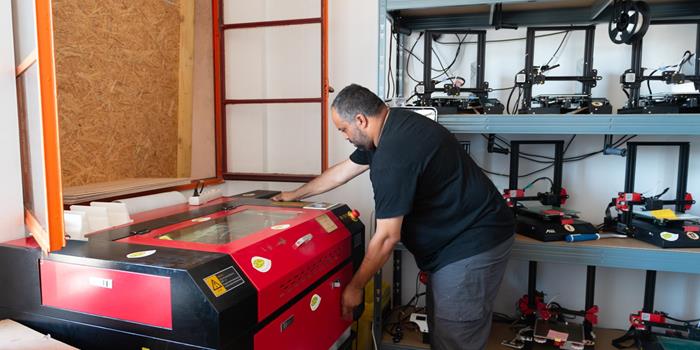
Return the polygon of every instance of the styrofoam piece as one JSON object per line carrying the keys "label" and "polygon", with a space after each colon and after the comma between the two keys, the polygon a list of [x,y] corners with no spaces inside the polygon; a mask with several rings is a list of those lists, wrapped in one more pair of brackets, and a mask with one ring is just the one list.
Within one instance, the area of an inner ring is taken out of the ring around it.
{"label": "styrofoam piece", "polygon": [[144,196],[122,199],[115,201],[116,202],[125,204],[129,214],[132,215],[138,213],[175,205],[187,203],[187,198],[180,192],[173,191],[171,192],[167,192]]}
{"label": "styrofoam piece", "polygon": [[107,208],[108,215],[109,221],[110,226],[116,226],[125,224],[130,223],[133,221],[130,217],[129,213],[127,209],[126,204],[122,203],[114,202],[91,202],[90,206],[103,207]]}
{"label": "styrofoam piece", "polygon": [[88,222],[91,232],[101,230],[110,227],[109,221],[108,212],[106,207],[99,207],[76,205],[70,206],[70,210],[73,211],[85,212],[87,217]]}
{"label": "styrofoam piece", "polygon": [[81,240],[85,240],[85,233],[90,232],[90,228],[88,222],[86,212],[65,210],[64,213],[64,225],[65,233],[72,239]]}

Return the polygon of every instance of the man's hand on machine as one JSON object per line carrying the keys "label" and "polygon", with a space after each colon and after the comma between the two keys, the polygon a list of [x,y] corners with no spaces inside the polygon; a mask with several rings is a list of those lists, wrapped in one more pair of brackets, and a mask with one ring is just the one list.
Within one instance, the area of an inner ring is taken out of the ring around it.
{"label": "man's hand on machine", "polygon": [[272,197],[271,200],[276,201],[284,201],[282,202],[290,201],[294,201],[298,199],[299,199],[295,192],[291,191],[292,192],[282,192]]}
{"label": "man's hand on machine", "polygon": [[349,284],[343,291],[341,303],[342,303],[342,315],[343,319],[349,320],[353,320],[353,310],[361,304],[363,300],[363,289]]}

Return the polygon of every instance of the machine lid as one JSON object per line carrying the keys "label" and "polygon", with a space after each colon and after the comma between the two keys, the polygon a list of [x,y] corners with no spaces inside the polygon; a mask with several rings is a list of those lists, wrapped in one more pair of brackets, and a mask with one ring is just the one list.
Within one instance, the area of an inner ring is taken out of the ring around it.
{"label": "machine lid", "polygon": [[302,212],[294,211],[278,211],[262,210],[250,208],[225,216],[214,218],[208,218],[194,225],[170,231],[157,236],[154,238],[162,240],[193,242],[209,244],[226,244],[237,240],[264,229],[277,225],[282,222],[299,216]]}

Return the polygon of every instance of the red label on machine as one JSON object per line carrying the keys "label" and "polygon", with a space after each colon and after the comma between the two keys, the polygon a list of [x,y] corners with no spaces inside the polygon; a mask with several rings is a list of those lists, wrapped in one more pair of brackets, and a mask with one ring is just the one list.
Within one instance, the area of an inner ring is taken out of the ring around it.
{"label": "red label on machine", "polygon": [[172,329],[172,315],[170,283],[169,277],[98,268],[46,260],[42,260],[40,264],[42,304],[46,306],[116,319],[163,328]]}

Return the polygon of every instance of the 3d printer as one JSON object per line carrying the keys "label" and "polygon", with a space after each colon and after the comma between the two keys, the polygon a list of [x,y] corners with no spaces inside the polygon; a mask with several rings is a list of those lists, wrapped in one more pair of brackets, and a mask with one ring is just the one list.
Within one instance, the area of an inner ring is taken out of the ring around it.
{"label": "3d printer", "polygon": [[[700,93],[697,92],[700,88],[700,66],[698,62],[697,53],[700,48],[700,21],[652,21],[651,24],[658,25],[688,23],[696,24],[697,29],[695,53],[686,51],[678,64],[653,69],[649,75],[644,75],[646,69],[642,67],[642,41],[641,37],[632,43],[632,51],[631,68],[625,71],[620,79],[623,89],[628,96],[628,102],[624,107],[618,110],[618,114],[665,114],[700,113]],[[694,84],[696,92],[688,92],[667,94],[653,94],[649,81],[662,81],[669,85],[676,85],[690,83]],[[646,81],[649,95],[641,96],[642,84]],[[689,68],[690,72],[683,68]]]}
{"label": "3d printer", "polygon": [[[617,348],[624,348],[635,346],[642,349],[657,350],[688,349],[700,349],[700,324],[697,323],[700,319],[688,320],[682,320],[672,317],[664,312],[657,311],[651,312],[640,311],[630,314],[629,319],[631,326],[629,330],[622,336],[612,341],[613,345]],[[632,345],[624,344],[629,341],[632,341]],[[658,332],[658,329],[664,329],[663,333]]]}
{"label": "3d printer", "polygon": [[[439,114],[503,114],[504,106],[498,99],[488,98],[490,90],[488,82],[484,81],[485,69],[485,56],[486,30],[465,30],[463,31],[425,31],[423,36],[424,40],[424,53],[423,57],[424,63],[423,81],[417,88],[416,94],[420,97],[416,105],[423,106],[431,106],[436,108]],[[476,82],[474,87],[465,87],[466,80],[458,76],[451,76],[446,68],[442,67],[446,78],[441,81],[436,81],[432,76],[433,37],[444,34],[460,34],[477,36]],[[444,96],[434,96],[433,93],[444,93]],[[435,86],[441,83],[445,83],[440,87]]]}
{"label": "3d printer", "polygon": [[[510,162],[509,189],[504,190],[504,196],[509,206],[513,207],[516,217],[516,232],[543,241],[559,241],[564,240],[565,236],[572,234],[586,234],[598,232],[594,225],[580,219],[575,211],[562,208],[569,196],[567,192],[562,186],[563,158],[564,141],[510,141]],[[554,174],[551,180],[551,192],[539,193],[535,196],[525,196],[525,190],[536,181],[549,178],[539,178],[521,190],[518,186],[518,175],[520,148],[523,144],[550,144],[555,146],[554,164]],[[543,205],[527,207],[521,204],[526,201],[538,201]]]}
{"label": "3d printer", "polygon": [[2,279],[6,284],[0,293],[2,316],[11,318],[69,344],[88,349],[122,349],[138,347],[145,349],[279,349],[281,343],[288,349],[327,349],[349,343],[351,321],[341,318],[340,298],[344,289],[364,256],[364,227],[358,218],[359,214],[346,206],[303,202],[275,202],[265,199],[275,193],[261,191],[219,200],[211,205],[194,208],[183,205],[155,218],[92,234],[87,241],[69,241],[63,250],[43,256],[30,239],[10,242],[0,245],[0,258],[3,264]]}
{"label": "3d printer", "polygon": [[[609,205],[606,221],[610,223],[613,219],[609,209],[615,207],[619,212],[615,228],[618,232],[663,248],[673,248],[700,247],[700,217],[685,213],[695,202],[691,194],[687,192],[689,153],[690,147],[688,142],[627,142],[627,159],[625,179],[625,191],[619,193]],[[676,199],[666,200],[659,199],[665,192],[652,196],[645,196],[634,191],[637,153],[639,147],[679,147]],[[675,205],[675,211],[662,209],[667,205]]]}
{"label": "3d printer", "polygon": [[[517,74],[515,80],[516,86],[522,90],[522,104],[518,113],[523,114],[608,114],[612,113],[612,108],[608,100],[604,98],[591,98],[592,89],[602,77],[597,75],[597,70],[593,69],[593,54],[595,31],[595,26],[567,26],[565,27],[531,27],[527,28],[526,47],[526,56],[525,68]],[[534,66],[535,35],[537,31],[565,31],[565,41],[570,31],[585,31],[584,63],[582,76],[549,76],[544,74],[558,67],[558,63],[550,67],[549,62],[541,66]],[[582,85],[581,94],[540,95],[533,97],[532,92],[533,85],[543,84],[547,81],[579,81]]]}

